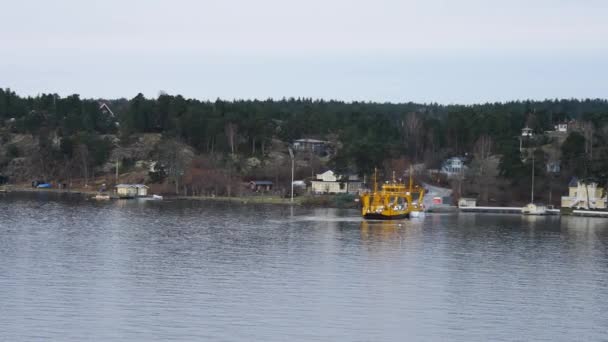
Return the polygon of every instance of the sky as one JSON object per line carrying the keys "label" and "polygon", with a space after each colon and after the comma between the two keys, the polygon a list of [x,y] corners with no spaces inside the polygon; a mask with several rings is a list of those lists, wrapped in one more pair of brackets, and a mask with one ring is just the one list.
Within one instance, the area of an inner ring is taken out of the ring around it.
{"label": "sky", "polygon": [[0,88],[10,88],[22,95],[56,92],[62,96],[77,93],[88,98],[131,98],[140,92],[149,97],[156,97],[160,91],[201,99],[260,99],[290,97],[307,97],[351,101],[469,103],[555,98],[607,98],[608,91],[608,1],[600,0],[268,0],[53,0],[0,0]]}

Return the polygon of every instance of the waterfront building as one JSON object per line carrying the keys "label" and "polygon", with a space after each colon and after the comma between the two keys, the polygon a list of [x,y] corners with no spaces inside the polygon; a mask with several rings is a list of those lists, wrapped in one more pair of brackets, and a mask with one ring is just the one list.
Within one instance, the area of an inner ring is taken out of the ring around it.
{"label": "waterfront building", "polygon": [[606,209],[608,200],[605,190],[595,182],[587,182],[581,181],[574,177],[569,184],[569,190],[568,195],[561,198],[561,204],[562,208],[587,209]]}
{"label": "waterfront building", "polygon": [[149,187],[143,184],[119,184],[115,186],[117,195],[123,198],[146,197],[147,193]]}
{"label": "waterfront building", "polygon": [[476,207],[476,205],[477,199],[473,198],[467,198],[463,197],[459,199],[458,203],[458,207],[461,208],[467,208]]}
{"label": "waterfront building", "polygon": [[313,193],[318,194],[333,194],[346,193],[357,194],[362,188],[362,182],[357,175],[339,175],[330,170],[316,175],[316,179],[311,181],[311,188]]}

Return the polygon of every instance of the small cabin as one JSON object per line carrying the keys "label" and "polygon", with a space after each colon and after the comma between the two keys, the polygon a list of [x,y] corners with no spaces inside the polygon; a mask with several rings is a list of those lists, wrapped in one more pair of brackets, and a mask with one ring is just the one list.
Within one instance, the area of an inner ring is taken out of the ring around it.
{"label": "small cabin", "polygon": [[458,207],[461,208],[467,208],[476,207],[476,201],[478,201],[474,198],[467,198],[463,197],[459,199],[458,203]]}
{"label": "small cabin", "polygon": [[124,198],[146,197],[148,190],[148,186],[141,184],[120,184],[115,186],[118,197]]}
{"label": "small cabin", "polygon": [[260,180],[254,180],[256,181],[251,181],[249,184],[250,189],[255,192],[266,192],[271,191],[273,187],[273,183],[272,181]]}
{"label": "small cabin", "polygon": [[522,137],[532,137],[534,134],[532,129],[528,127],[526,127],[522,129],[521,134]]}
{"label": "small cabin", "polygon": [[568,123],[561,123],[554,125],[554,130],[557,132],[563,133],[567,133],[568,131]]}

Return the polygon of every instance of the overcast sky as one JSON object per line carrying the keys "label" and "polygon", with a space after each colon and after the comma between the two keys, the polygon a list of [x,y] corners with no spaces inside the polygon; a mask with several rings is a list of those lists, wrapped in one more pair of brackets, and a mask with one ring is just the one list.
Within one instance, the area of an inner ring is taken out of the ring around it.
{"label": "overcast sky", "polygon": [[467,103],[523,99],[608,97],[608,1],[598,0],[288,0],[87,0],[21,1],[0,0],[0,87],[10,87],[24,96],[53,91],[63,95],[78,93],[86,97],[133,97],[139,92],[154,97],[161,91],[204,99],[305,97],[403,102]]}

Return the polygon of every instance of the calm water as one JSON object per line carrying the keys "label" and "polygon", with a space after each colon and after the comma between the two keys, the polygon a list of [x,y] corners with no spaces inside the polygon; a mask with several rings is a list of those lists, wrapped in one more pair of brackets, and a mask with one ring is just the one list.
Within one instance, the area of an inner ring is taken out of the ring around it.
{"label": "calm water", "polygon": [[51,340],[80,341],[87,340],[334,341],[444,341],[503,341],[526,340],[551,341],[608,341],[608,220],[585,218],[523,218],[516,215],[438,215],[400,223],[362,223],[355,211],[264,206],[235,206],[214,203],[117,201],[104,203],[82,202],[37,194],[26,196],[0,195],[0,341]]}

